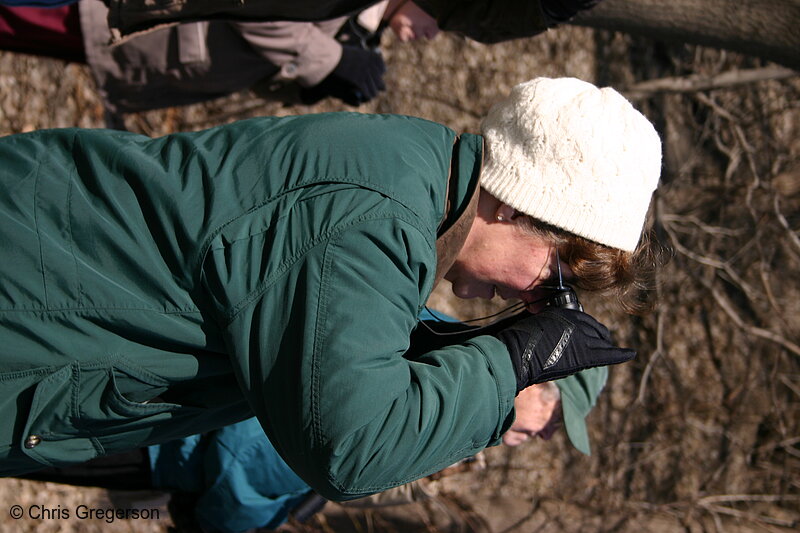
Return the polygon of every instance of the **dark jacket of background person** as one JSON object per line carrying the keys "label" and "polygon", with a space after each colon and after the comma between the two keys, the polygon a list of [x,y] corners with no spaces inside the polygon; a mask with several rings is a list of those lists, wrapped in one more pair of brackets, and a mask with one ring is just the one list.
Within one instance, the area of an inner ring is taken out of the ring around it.
{"label": "dark jacket of background person", "polygon": [[[219,0],[194,0],[190,2],[155,3],[149,0],[105,0],[110,7],[108,22],[115,40],[139,31],[148,30],[161,24],[202,19],[262,20],[288,20],[311,21],[325,20],[354,13],[373,4],[377,0],[252,0],[236,3]],[[441,30],[457,32],[479,41],[490,43],[535,35],[585,9],[594,5],[600,0],[537,0],[533,1],[503,0],[414,0],[418,5],[436,19]]]}
{"label": "dark jacket of background person", "polygon": [[341,56],[341,47],[335,37],[345,18],[315,23],[285,22],[250,22],[204,21],[175,25],[146,33],[113,47],[109,46],[110,34],[106,22],[108,10],[100,0],[81,0],[78,4],[87,62],[108,110],[113,113],[139,111],[194,103],[222,96],[251,87],[261,81],[273,78],[277,81],[298,83],[302,87],[314,86],[324,79],[337,65]]}
{"label": "dark jacket of background person", "polygon": [[482,138],[411,117],[343,113],[248,120],[200,132],[175,134],[155,139],[130,133],[72,129],[41,131],[1,138],[0,239],[3,243],[0,298],[0,474],[11,475],[45,466],[60,466],[204,432],[256,415],[279,453],[301,478],[328,499],[352,499],[424,477],[498,442],[513,420],[516,379],[505,345],[495,337],[481,335],[467,342],[407,357],[412,329],[435,283],[438,262],[450,254],[437,251],[437,235],[448,196],[452,210],[442,229],[449,227],[472,202],[482,159]]}
{"label": "dark jacket of background person", "polygon": [[115,41],[137,32],[146,31],[164,24],[202,20],[273,21],[301,21],[316,22],[351,15],[378,2],[380,0],[247,0],[239,2],[233,2],[222,0],[194,0],[187,2],[153,2],[149,0],[104,0],[109,7],[108,23]]}

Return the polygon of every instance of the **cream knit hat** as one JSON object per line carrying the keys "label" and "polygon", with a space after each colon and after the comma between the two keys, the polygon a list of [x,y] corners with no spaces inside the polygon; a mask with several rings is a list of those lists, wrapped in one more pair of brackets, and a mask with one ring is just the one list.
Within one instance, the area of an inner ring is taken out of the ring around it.
{"label": "cream knit hat", "polygon": [[493,106],[481,126],[487,149],[487,157],[481,176],[481,185],[496,198],[517,210],[562,229],[596,242],[627,251],[633,251],[639,241],[652,193],[658,182],[661,164],[661,142],[652,124],[623,97],[611,88],[600,89],[589,83],[573,78],[537,78],[513,88],[509,97]]}

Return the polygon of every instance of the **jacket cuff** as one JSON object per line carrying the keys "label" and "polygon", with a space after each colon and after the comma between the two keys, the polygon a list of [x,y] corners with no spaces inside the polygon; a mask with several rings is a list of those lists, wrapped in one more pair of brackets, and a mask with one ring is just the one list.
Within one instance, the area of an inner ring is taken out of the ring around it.
{"label": "jacket cuff", "polygon": [[494,446],[500,444],[503,434],[512,426],[515,419],[514,403],[517,393],[517,382],[510,356],[506,347],[501,341],[491,336],[474,337],[470,342],[478,346],[485,355],[489,369],[494,376],[497,389],[498,401],[498,423],[490,441],[486,446]]}

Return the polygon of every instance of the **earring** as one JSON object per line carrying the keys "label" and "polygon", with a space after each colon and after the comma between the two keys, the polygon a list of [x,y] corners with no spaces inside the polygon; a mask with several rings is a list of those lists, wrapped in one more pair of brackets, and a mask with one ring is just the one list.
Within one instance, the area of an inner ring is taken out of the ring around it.
{"label": "earring", "polygon": [[503,222],[505,221],[505,217],[503,215],[499,214],[497,215],[496,216],[496,221],[499,222]]}

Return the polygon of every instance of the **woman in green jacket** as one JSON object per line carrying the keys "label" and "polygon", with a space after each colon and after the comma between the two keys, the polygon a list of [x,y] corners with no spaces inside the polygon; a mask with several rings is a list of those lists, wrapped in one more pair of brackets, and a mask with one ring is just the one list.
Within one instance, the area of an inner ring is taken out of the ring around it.
{"label": "woman in green jacket", "polygon": [[7,475],[71,463],[204,432],[256,415],[283,459],[313,488],[329,499],[351,499],[390,488],[439,470],[498,442],[514,421],[516,394],[531,384],[563,377],[581,369],[628,360],[634,352],[614,347],[607,329],[579,310],[551,309],[520,317],[483,335],[479,330],[432,350],[413,350],[412,333],[433,285],[445,274],[459,297],[518,297],[533,307],[538,287],[555,277],[557,247],[565,276],[588,289],[625,288],[631,281],[642,225],[660,170],[660,142],[650,123],[616,92],[573,79],[538,79],[519,86],[483,121],[483,135],[457,134],[444,126],[415,118],[348,113],[248,120],[203,131],[152,139],[130,133],[73,129],[34,132],[0,139],[0,240],[3,244],[0,291],[0,472]]}

